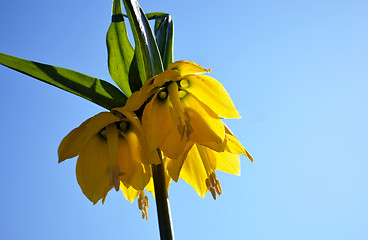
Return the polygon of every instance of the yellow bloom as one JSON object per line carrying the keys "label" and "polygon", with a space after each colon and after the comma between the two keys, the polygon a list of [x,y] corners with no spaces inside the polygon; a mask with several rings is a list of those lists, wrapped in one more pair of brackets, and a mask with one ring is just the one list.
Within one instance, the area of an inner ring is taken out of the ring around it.
{"label": "yellow bloom", "polygon": [[[169,65],[168,70],[147,81],[140,91],[134,93],[128,100],[129,105],[135,110],[139,109],[147,99],[152,98],[145,107],[143,112],[142,123],[144,129],[150,142],[154,148],[160,148],[166,156],[172,159],[183,159],[182,164],[186,155],[193,145],[195,143],[208,147],[217,151],[224,151],[226,144],[224,144],[225,136],[225,130],[220,118],[238,118],[240,117],[233,104],[229,95],[221,84],[211,77],[198,74],[209,72],[209,71],[192,62],[186,61],[179,61]],[[176,181],[178,176],[170,176]]]}
{"label": "yellow bloom", "polygon": [[160,161],[155,150],[151,150],[145,137],[139,120],[135,114],[124,108],[116,108],[109,112],[102,112],[87,120],[67,135],[62,141],[58,150],[59,158],[59,162],[79,155],[76,168],[76,173],[78,182],[83,192],[89,200],[96,204],[101,198],[103,202],[107,194],[113,187],[118,191],[121,181],[127,188],[131,187],[137,190],[143,190],[151,178],[150,168],[149,164],[159,164]]}
{"label": "yellow bloom", "polygon": [[216,152],[209,148],[202,145],[196,144],[191,148],[187,156],[181,169],[179,170],[175,160],[168,161],[167,164],[168,171],[180,171],[180,177],[193,187],[202,198],[206,195],[207,191],[210,191],[214,199],[216,199],[216,194],[221,195],[222,191],[219,180],[217,179],[215,169],[236,175],[240,175],[240,165],[239,154],[243,154],[253,161],[252,157],[244,148],[241,144],[225,125],[226,135],[225,137],[226,141],[226,150],[223,152]]}

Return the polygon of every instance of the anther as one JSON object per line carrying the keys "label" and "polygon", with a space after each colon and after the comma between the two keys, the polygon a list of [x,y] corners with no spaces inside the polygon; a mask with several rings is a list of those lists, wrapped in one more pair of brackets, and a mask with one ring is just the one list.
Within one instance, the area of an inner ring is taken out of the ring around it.
{"label": "anther", "polygon": [[215,189],[218,195],[221,195],[222,193],[222,189],[220,183],[220,182],[217,178],[216,180]]}
{"label": "anther", "polygon": [[189,87],[189,83],[188,80],[183,79],[183,80],[180,81],[180,87],[184,88],[188,88]]}
{"label": "anther", "polygon": [[212,172],[208,178],[205,181],[207,189],[211,192],[213,198],[216,200],[216,192],[218,196],[222,194],[222,190],[221,187],[220,182],[216,177],[216,176],[215,172]]}
{"label": "anther", "polygon": [[148,199],[148,198],[144,193],[144,191],[141,191],[139,194],[138,202],[138,206],[139,208],[142,212],[142,216],[143,220],[145,217],[147,221],[148,219],[148,214],[147,212],[149,204]]}
{"label": "anther", "polygon": [[210,189],[212,187],[211,184],[210,180],[207,178],[205,181],[207,188],[208,189]]}
{"label": "anther", "polygon": [[214,189],[212,188],[209,189],[209,190],[211,193],[214,200],[216,200],[216,193]]}

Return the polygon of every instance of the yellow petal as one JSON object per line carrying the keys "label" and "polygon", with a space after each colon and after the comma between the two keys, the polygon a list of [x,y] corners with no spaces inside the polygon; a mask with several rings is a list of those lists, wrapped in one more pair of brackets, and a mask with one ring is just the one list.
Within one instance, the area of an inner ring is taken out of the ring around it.
{"label": "yellow petal", "polygon": [[215,151],[207,147],[197,144],[196,145],[201,158],[202,164],[203,164],[208,176],[216,170],[217,160],[215,154],[214,156]]}
{"label": "yellow petal", "polygon": [[221,171],[236,175],[240,175],[240,163],[239,156],[238,154],[234,154],[224,151],[226,152],[213,152],[215,155],[217,160],[217,164],[216,168]]}
{"label": "yellow petal", "polygon": [[98,135],[94,135],[90,139],[86,145],[82,150],[77,161],[76,172],[78,183],[86,197],[95,204],[102,198],[104,198],[108,192],[112,187],[110,184],[110,178],[107,172],[109,167],[108,151],[107,142],[103,138]]}
{"label": "yellow petal", "polygon": [[230,96],[220,82],[213,78],[208,76],[202,75],[190,75],[184,77],[189,81],[189,86],[186,90],[191,93],[198,98],[201,102],[205,104],[215,112],[219,117],[224,118],[241,118],[237,111],[230,97]]}
{"label": "yellow petal", "polygon": [[166,138],[170,133],[171,131],[176,130],[176,126],[174,126],[172,122],[171,115],[169,107],[169,102],[168,98],[164,99],[159,98],[157,93],[150,102],[146,106],[143,113],[142,122],[144,131],[148,139],[151,146],[155,149],[162,145]]}
{"label": "yellow petal", "polygon": [[187,61],[176,61],[178,62],[171,63],[168,68],[168,69],[177,71],[183,76],[189,74],[206,73],[210,71],[204,68],[193,62]]}
{"label": "yellow petal", "polygon": [[154,185],[153,178],[151,178],[149,182],[146,186],[145,189],[153,194],[154,198],[155,196]]}
{"label": "yellow petal", "polygon": [[239,141],[233,136],[229,134],[226,134],[226,141],[227,139],[226,145],[227,143],[226,151],[227,151],[234,154],[244,154],[245,156],[246,151]]}
{"label": "yellow petal", "polygon": [[132,187],[127,188],[122,184],[120,184],[120,189],[122,190],[123,194],[128,201],[133,202],[137,197],[139,193],[140,192],[136,190]]}
{"label": "yellow petal", "polygon": [[171,116],[171,121],[166,127],[170,129],[171,129],[167,134],[167,136],[165,140],[159,147],[162,151],[167,157],[172,159],[176,159],[181,155],[188,149],[190,148],[193,143],[193,141],[187,141],[187,139],[181,135],[181,134],[178,129],[179,123],[179,118],[176,112],[176,110],[175,112],[171,106],[170,110]]}
{"label": "yellow petal", "polygon": [[253,158],[242,145],[234,135],[228,127],[224,124],[225,129],[226,139],[227,144],[226,151],[236,154],[242,154],[248,157],[252,162],[254,161]]}
{"label": "yellow petal", "polygon": [[194,145],[189,152],[180,172],[180,178],[182,179],[192,186],[198,194],[200,196],[203,198],[206,194],[208,190],[206,185],[205,182],[206,178],[208,177],[206,172],[196,145]]}
{"label": "yellow petal", "polygon": [[159,164],[160,162],[160,158],[159,160],[157,152],[155,149],[151,149],[148,144],[146,138],[144,138],[143,133],[136,129],[136,127],[132,124],[131,123],[128,130],[123,133],[123,135],[127,142],[130,150],[131,158],[135,160],[136,162],[146,164]]}
{"label": "yellow petal", "polygon": [[85,145],[90,139],[91,137],[95,135],[99,132],[106,126],[114,122],[119,121],[119,118],[108,112],[102,112],[98,114],[82,123],[79,127],[75,129],[66,136],[62,141],[58,149],[59,161],[60,162],[64,161],[65,159],[72,158],[78,155]]}
{"label": "yellow petal", "polygon": [[166,162],[166,168],[171,178],[176,182],[178,181],[179,175],[184,162],[185,162],[188,152],[189,152],[193,145],[193,142],[188,142],[190,143],[187,143],[182,151],[182,154],[180,155],[176,158],[168,158]]}
{"label": "yellow petal", "polygon": [[127,141],[123,138],[119,138],[119,143],[117,159],[117,163],[120,167],[120,171],[124,174],[119,178],[127,188],[131,186],[137,190],[143,190],[149,181],[151,174],[148,165],[144,165],[132,159],[129,147]]}
{"label": "yellow petal", "polygon": [[188,93],[182,100],[184,110],[188,117],[191,126],[193,131],[191,135],[190,134],[190,139],[195,142],[201,144],[205,144],[209,142],[213,142],[221,145],[224,140],[225,136],[225,132],[223,124],[220,118],[208,107],[199,101],[195,97]]}
{"label": "yellow petal", "polygon": [[118,139],[118,132],[117,128],[115,124],[109,124],[106,128],[106,132],[107,138],[109,157],[110,165],[111,167],[115,166],[117,157]]}
{"label": "yellow petal", "polygon": [[178,81],[178,80],[182,79],[182,78],[181,74],[176,71],[172,70],[166,70],[158,75],[154,80],[154,86],[156,87],[161,86],[168,82],[174,81]]}
{"label": "yellow petal", "polygon": [[154,147],[149,145],[147,138],[145,136],[142,125],[141,125],[139,120],[134,113],[129,112],[125,111],[122,111],[124,115],[129,119],[129,125],[127,129],[123,134],[129,146],[131,155],[132,158],[139,163],[148,164],[160,164],[161,160],[159,159],[157,151]]}
{"label": "yellow petal", "polygon": [[[155,92],[154,88],[157,86],[154,83],[153,85],[154,78],[155,77],[153,77],[145,83],[139,91],[135,91],[127,100],[126,105],[125,103],[124,108],[125,110],[134,111],[138,110],[150,96],[152,96]],[[121,108],[116,108],[116,110],[119,110]]]}

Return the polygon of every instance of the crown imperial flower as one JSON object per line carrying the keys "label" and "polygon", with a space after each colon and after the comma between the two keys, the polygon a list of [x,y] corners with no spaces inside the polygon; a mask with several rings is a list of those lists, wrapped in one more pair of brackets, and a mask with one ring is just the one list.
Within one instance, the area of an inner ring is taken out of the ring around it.
{"label": "crown imperial flower", "polygon": [[151,150],[145,137],[139,120],[135,114],[123,108],[116,108],[109,112],[102,112],[87,120],[78,127],[69,133],[62,141],[58,149],[59,158],[59,162],[79,155],[77,162],[76,172],[78,182],[83,192],[89,200],[96,204],[100,199],[104,200],[108,192],[113,188],[118,192],[121,182],[127,188],[131,187],[140,191],[144,189],[151,177],[151,173],[149,164],[159,164],[160,160],[157,155],[156,151]]}

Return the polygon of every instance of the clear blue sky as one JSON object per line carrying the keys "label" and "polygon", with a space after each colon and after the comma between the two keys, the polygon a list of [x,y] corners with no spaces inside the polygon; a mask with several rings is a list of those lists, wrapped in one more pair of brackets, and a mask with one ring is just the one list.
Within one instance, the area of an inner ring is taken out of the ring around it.
{"label": "clear blue sky", "polygon": [[[367,113],[368,93],[368,1],[310,0],[306,1],[276,0],[259,1],[237,0],[232,1],[164,0],[160,1],[140,0],[144,12],[161,11],[171,13],[175,24],[175,60],[190,60],[212,69],[211,75],[224,84],[243,118],[226,122],[256,160],[254,164],[242,156],[242,176],[218,173],[224,193],[215,202],[209,194],[203,200],[183,181],[172,185],[169,193],[176,239],[222,239],[283,240],[368,239],[368,156],[368,117]],[[1,166],[0,171],[0,239],[159,239],[154,199],[150,196],[149,221],[141,220],[137,204],[126,201],[121,193],[110,192],[104,205],[93,206],[81,192],[75,177],[75,158],[57,165],[57,148],[63,137],[82,122],[104,109],[85,100],[0,66],[0,78],[2,89],[0,96],[2,135],[0,139]],[[0,2],[0,52],[71,69],[93,76],[111,81],[107,68],[105,37],[110,21],[111,1],[78,1],[14,0]]]}

